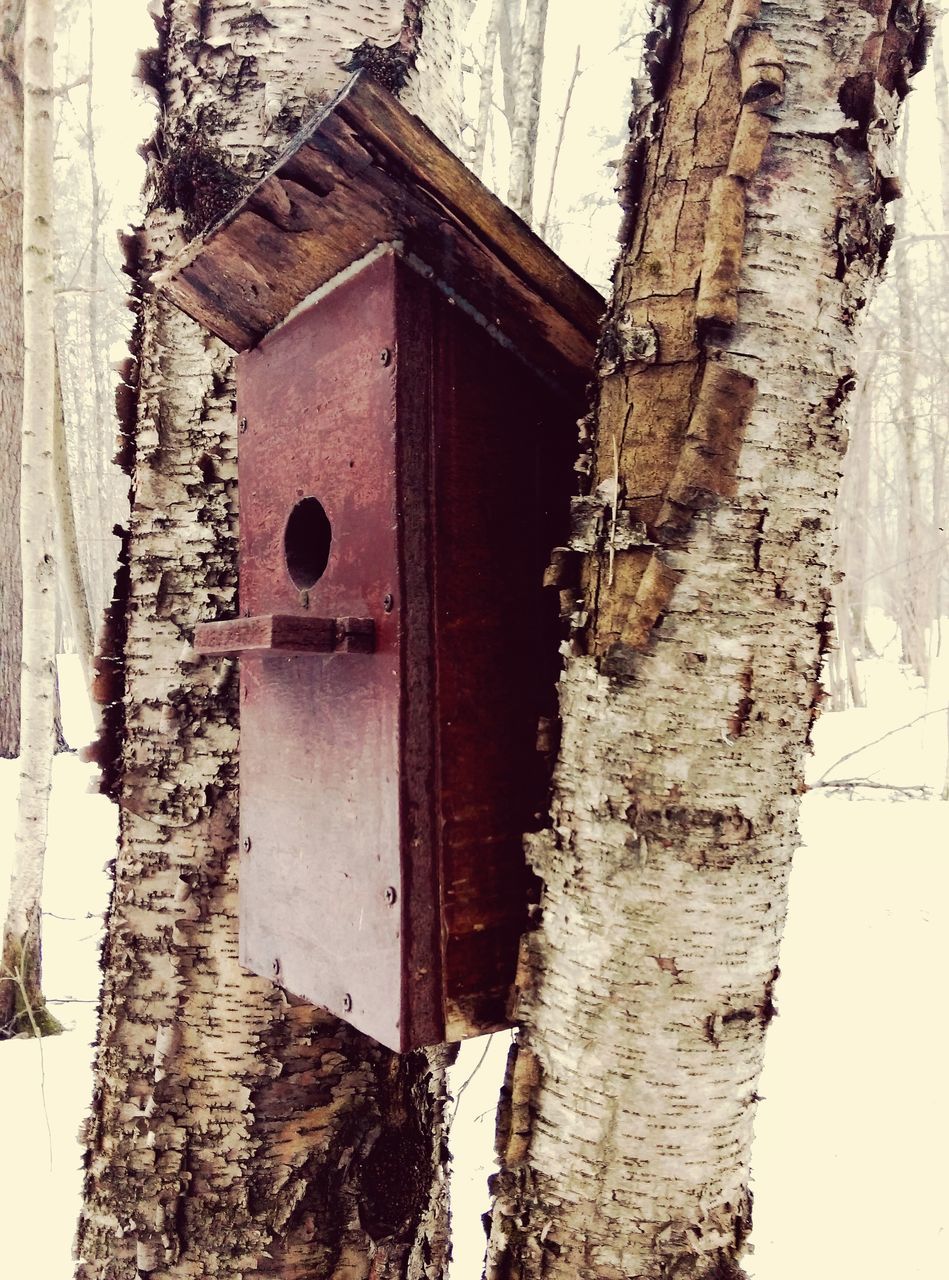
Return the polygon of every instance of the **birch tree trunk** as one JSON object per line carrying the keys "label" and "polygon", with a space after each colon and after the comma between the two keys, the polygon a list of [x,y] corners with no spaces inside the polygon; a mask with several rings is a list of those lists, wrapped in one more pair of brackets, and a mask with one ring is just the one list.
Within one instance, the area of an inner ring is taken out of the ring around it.
{"label": "birch tree trunk", "polygon": [[41,899],[54,745],[56,584],[53,551],[53,423],[55,392],[53,195],[52,57],[55,14],[53,0],[28,0],[24,11],[23,220],[23,395],[20,502],[23,627],[20,703],[20,767],[14,862],[3,934],[0,991],[0,1038],[21,1034],[44,1035],[62,1029],[46,1010],[41,990]]}
{"label": "birch tree trunk", "polygon": [[0,757],[14,757],[18,754],[20,683],[21,590],[19,504],[20,441],[22,402],[22,139],[23,93],[21,78],[22,10],[20,0],[0,0],[0,458],[4,459],[0,471]]}
{"label": "birch tree trunk", "polygon": [[[120,805],[120,840],[103,955],[105,968],[77,1272],[84,1280],[264,1276],[375,1280],[443,1276],[447,1255],[443,1052],[398,1057],[326,1014],[241,971],[237,961],[236,681],[233,663],[197,660],[189,643],[198,620],[229,615],[236,605],[236,434],[230,352],[169,305],[149,295],[142,303],[121,399],[132,493],[124,572],[95,681],[106,708],[107,731],[97,747],[107,783]],[[168,0],[158,8],[158,49],[146,57],[143,71],[159,98],[161,122],[149,154],[150,213],[128,251],[139,284],[252,183],[305,117],[342,85],[349,67],[362,64],[395,88],[451,145],[460,74],[452,26],[455,8],[446,1],[312,4],[299,0],[233,4],[232,0]]]}
{"label": "birch tree trunk", "polygon": [[532,215],[534,168],[541,92],[548,0],[526,0],[519,44],[515,100],[516,108],[511,125],[511,153],[508,196],[508,205],[530,225]]}
{"label": "birch tree trunk", "polygon": [[855,349],[852,328],[886,244],[882,199],[895,193],[887,149],[911,65],[921,60],[918,7],[890,11],[889,3],[828,9],[799,2],[760,10],[755,0],[709,0],[656,10],[661,26],[649,40],[656,104],[639,115],[625,171],[627,222],[601,354],[598,401],[591,424],[590,494],[577,505],[573,545],[586,553],[571,648],[560,688],[563,731],[549,830],[529,839],[530,862],[544,883],[537,928],[524,947],[519,1033],[497,1131],[502,1170],[496,1180],[487,1273],[493,1280],[600,1280],[734,1278],[750,1223],[749,1156],[765,1028],[771,1019],[804,753],[820,696],[818,678],[828,627],[828,579],[834,504]]}
{"label": "birch tree trunk", "polygon": [[[898,488],[898,535],[895,577],[898,584],[897,595],[902,659],[927,683],[929,675],[927,628],[932,620],[928,613],[930,598],[926,576],[930,570],[929,557],[925,555],[922,543],[922,478],[916,414],[917,404],[917,364],[919,348],[915,311],[918,294],[911,278],[910,245],[904,237],[897,242],[893,266],[897,294],[899,347],[898,351],[899,401],[895,423],[898,434],[902,484]],[[907,108],[900,144],[900,172],[906,173],[910,120]]]}

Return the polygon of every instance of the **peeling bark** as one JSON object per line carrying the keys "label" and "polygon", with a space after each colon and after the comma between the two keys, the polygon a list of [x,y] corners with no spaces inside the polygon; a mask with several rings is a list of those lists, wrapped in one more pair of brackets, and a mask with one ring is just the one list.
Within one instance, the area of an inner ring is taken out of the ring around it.
{"label": "peeling bark", "polygon": [[150,210],[145,227],[128,243],[129,269],[143,299],[118,401],[123,433],[120,455],[131,477],[132,507],[117,595],[97,662],[96,691],[106,705],[105,730],[93,752],[120,807],[120,839],[103,953],[104,982],[77,1256],[81,1280],[263,1276],[403,1280],[443,1276],[448,1252],[444,1136],[445,1058],[441,1051],[399,1058],[326,1014],[241,971],[237,959],[237,687],[232,660],[200,660],[189,643],[198,621],[232,614],[236,603],[236,437],[230,352],[144,287],[151,275],[257,177],[304,117],[344,82],[355,51],[404,83],[403,93],[438,132],[452,140],[451,95],[458,65],[448,3],[334,3],[165,0],[157,11],[158,45],[141,66],[161,105],[159,131],[148,150]]}
{"label": "peeling bark", "polygon": [[889,243],[882,203],[894,194],[888,157],[898,104],[921,57],[920,8],[836,9],[833,20],[802,3],[761,9],[754,0],[706,0],[674,14],[659,4],[647,64],[658,101],[637,107],[620,185],[628,217],[600,357],[597,408],[587,424],[589,492],[576,502],[572,547],[587,554],[560,689],[563,728],[549,830],[528,838],[529,860],[544,884],[538,929],[524,940],[518,1013],[522,1025],[499,1125],[502,1166],[496,1182],[487,1267],[488,1280],[736,1277],[750,1222],[748,1166],[764,1034],[771,1017],[804,752],[819,698],[818,675],[826,643],[833,513],[854,352],[853,325]]}

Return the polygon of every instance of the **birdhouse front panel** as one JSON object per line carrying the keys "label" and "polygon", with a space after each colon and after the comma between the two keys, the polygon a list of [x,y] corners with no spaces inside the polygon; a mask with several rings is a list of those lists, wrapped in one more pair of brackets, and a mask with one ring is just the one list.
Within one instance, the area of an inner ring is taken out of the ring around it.
{"label": "birdhouse front panel", "polygon": [[291,320],[238,361],[240,537],[240,602],[242,615],[365,620],[374,624],[374,652],[246,653],[242,656],[240,949],[243,964],[324,1005],[386,1044],[400,1040],[403,882],[400,840],[400,629],[396,475],[395,319],[391,272],[380,264],[327,296],[314,310]]}

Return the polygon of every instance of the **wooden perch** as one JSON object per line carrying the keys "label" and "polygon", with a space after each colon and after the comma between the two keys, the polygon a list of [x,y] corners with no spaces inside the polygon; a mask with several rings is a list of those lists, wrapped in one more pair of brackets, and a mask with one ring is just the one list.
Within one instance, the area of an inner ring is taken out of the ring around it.
{"label": "wooden perch", "polygon": [[295,615],[263,615],[202,623],[195,628],[194,651],[207,656],[232,656],[248,652],[303,654],[343,652],[372,652],[374,648],[374,624],[371,619],[306,617]]}

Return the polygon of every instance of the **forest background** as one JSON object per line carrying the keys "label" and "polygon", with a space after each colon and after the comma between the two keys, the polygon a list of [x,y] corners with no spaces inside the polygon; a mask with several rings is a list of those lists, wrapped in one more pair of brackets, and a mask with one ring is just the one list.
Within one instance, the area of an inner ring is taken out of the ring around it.
{"label": "forest background", "polygon": [[[949,284],[949,98],[941,33],[928,70],[917,79],[900,136],[905,198],[896,208],[896,233],[889,269],[863,327],[862,359],[840,504],[840,579],[834,591],[838,641],[825,677],[833,712],[819,727],[784,961],[784,976],[758,1128],[756,1274],[762,1280],[796,1274],[818,1244],[819,1274],[840,1274],[835,1249],[862,1276],[932,1274],[946,1245],[937,1156],[949,1137],[949,1115],[936,1087],[944,1052],[927,1009],[945,962],[945,863],[949,678],[945,551],[949,385],[946,363]],[[115,367],[124,353],[128,322],[117,230],[137,217],[143,170],[134,149],[150,130],[153,106],[133,77],[134,52],[152,41],[146,5],[70,0],[58,8],[56,61],[57,329],[67,447],[87,614],[97,620],[110,597],[117,542],[111,530],[125,519],[125,479],[113,468]],[[79,1150],[72,1137],[87,1104],[96,984],[96,930],[107,884],[101,869],[114,845],[114,821],[106,800],[82,795],[90,770],[68,754],[58,760],[45,915],[48,993],[68,1032],[54,1041],[4,1045],[0,1065],[5,1098],[21,1100],[0,1167],[0,1231],[23,1254],[7,1260],[43,1277],[66,1276],[78,1185]],[[549,0],[540,87],[540,120],[531,157],[530,222],[567,261],[606,293],[619,221],[612,186],[626,131],[630,80],[639,72],[645,15],[632,3],[589,4],[579,42],[573,5]],[[504,198],[525,200],[511,183],[511,66],[524,5],[481,0],[467,30],[465,159]],[[456,1068],[457,1277],[480,1274],[477,1205],[484,1177],[504,1036],[489,1047],[467,1044]],[[61,661],[64,734],[71,747],[81,746],[92,728],[76,663]],[[66,599],[60,607],[58,650],[66,655],[77,646]],[[2,760],[0,803],[12,813],[15,763]],[[886,740],[843,762],[841,757],[892,731]],[[28,1208],[42,1203],[42,1227],[33,1228]],[[885,1240],[865,1227],[885,1220]]]}

